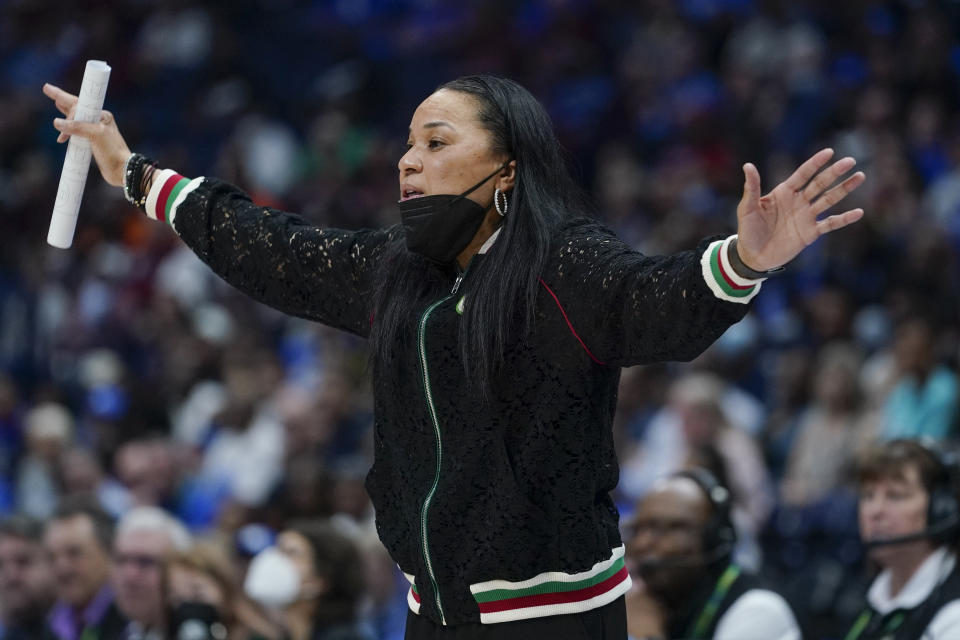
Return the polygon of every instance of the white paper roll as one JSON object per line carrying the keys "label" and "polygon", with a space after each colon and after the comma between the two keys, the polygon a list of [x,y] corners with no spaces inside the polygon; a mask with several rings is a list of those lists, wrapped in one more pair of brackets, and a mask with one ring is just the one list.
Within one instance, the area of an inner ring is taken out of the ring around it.
{"label": "white paper roll", "polygon": [[[48,233],[47,242],[52,246],[65,249],[71,247],[91,157],[91,147],[88,140],[72,135],[69,140]],[[99,122],[111,69],[104,61],[89,60],[86,65],[74,117],[75,121],[90,122]]]}

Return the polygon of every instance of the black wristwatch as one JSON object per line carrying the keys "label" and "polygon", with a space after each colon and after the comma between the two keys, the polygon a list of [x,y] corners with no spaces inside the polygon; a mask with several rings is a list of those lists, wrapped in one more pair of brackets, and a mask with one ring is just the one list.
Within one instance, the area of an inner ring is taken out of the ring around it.
{"label": "black wristwatch", "polygon": [[758,271],[746,265],[742,260],[737,250],[737,239],[735,236],[730,243],[728,251],[728,257],[736,273],[742,277],[753,279],[762,279],[779,273],[784,271],[785,267],[781,266],[765,271]]}

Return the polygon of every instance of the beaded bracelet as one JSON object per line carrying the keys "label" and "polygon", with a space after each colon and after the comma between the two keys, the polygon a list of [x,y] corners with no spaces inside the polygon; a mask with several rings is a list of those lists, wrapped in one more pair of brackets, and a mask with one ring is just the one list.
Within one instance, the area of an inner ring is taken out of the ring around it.
{"label": "beaded bracelet", "polygon": [[131,160],[135,158],[137,154],[131,153],[125,161],[123,171],[123,181],[122,188],[125,199],[133,205],[135,202],[130,193],[129,188],[131,172],[130,174]]}
{"label": "beaded bracelet", "polygon": [[159,164],[138,153],[134,153],[125,161],[124,172],[124,181],[123,188],[125,198],[132,204],[145,211],[146,201],[154,174]]}

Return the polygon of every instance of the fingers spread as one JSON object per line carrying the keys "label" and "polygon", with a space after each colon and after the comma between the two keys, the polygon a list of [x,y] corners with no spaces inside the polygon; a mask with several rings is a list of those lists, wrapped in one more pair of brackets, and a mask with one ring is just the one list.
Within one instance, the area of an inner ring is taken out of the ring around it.
{"label": "fingers spread", "polygon": [[818,235],[822,235],[844,227],[861,219],[864,213],[862,209],[858,208],[843,213],[831,216],[817,222],[816,227]]}
{"label": "fingers spread", "polygon": [[857,172],[838,185],[827,191],[813,203],[813,208],[817,216],[818,215],[844,198],[851,192],[860,186],[865,180],[865,174],[862,172]]}
{"label": "fingers spread", "polygon": [[828,148],[820,151],[815,154],[801,165],[784,183],[787,186],[794,191],[799,191],[833,155],[834,151]]}
{"label": "fingers spread", "polygon": [[811,202],[823,194],[824,191],[845,173],[854,167],[857,161],[850,157],[845,157],[832,165],[815,176],[803,190],[803,195],[807,200]]}

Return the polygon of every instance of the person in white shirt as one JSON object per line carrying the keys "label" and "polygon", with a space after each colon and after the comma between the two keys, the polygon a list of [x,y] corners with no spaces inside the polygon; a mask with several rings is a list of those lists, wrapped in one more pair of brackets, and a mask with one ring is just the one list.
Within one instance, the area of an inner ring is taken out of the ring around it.
{"label": "person in white shirt", "polygon": [[677,638],[724,640],[800,640],[801,632],[790,606],[781,596],[741,569],[730,558],[737,538],[730,518],[730,492],[705,469],[695,468],[679,472],[659,482],[641,501],[629,526],[626,547],[628,562],[635,586],[626,599],[629,635],[634,640]]}
{"label": "person in white shirt", "polygon": [[854,620],[844,640],[890,639],[952,640],[960,637],[960,572],[957,568],[957,548],[960,525],[956,464],[933,446],[915,440],[899,439],[879,444],[864,455],[858,466],[860,532],[870,558],[881,570],[867,591],[867,608]]}

